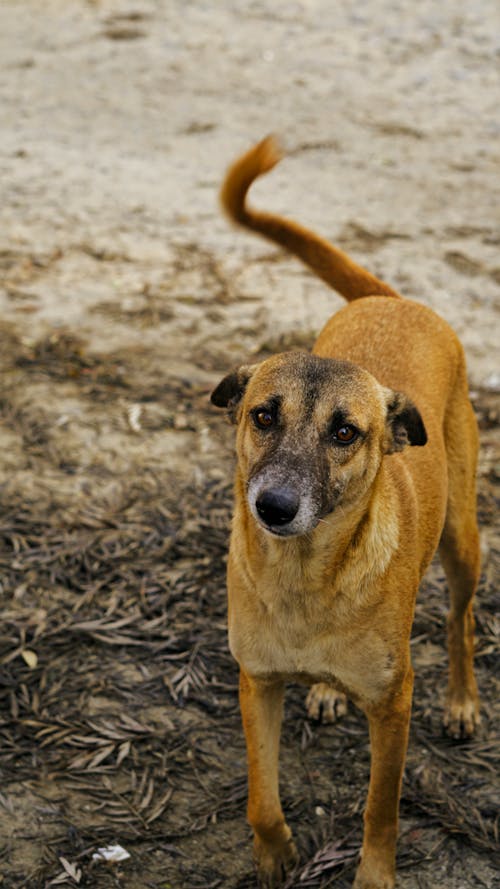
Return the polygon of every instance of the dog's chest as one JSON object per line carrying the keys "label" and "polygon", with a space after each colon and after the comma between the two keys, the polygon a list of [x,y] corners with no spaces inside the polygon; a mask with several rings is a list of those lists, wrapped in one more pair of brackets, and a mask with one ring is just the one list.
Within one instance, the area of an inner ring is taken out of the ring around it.
{"label": "dog's chest", "polygon": [[230,619],[229,637],[231,652],[248,674],[257,677],[276,678],[309,682],[324,681],[345,691],[355,699],[376,701],[388,686],[393,675],[393,662],[388,645],[380,635],[374,633],[368,634],[351,620],[343,607],[335,604],[327,605],[296,596],[292,599],[276,599],[255,609],[240,611]]}

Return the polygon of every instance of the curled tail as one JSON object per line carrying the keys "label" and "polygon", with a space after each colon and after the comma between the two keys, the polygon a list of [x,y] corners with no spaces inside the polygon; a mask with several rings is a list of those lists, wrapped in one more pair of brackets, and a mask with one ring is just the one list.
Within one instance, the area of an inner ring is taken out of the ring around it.
{"label": "curled tail", "polygon": [[279,244],[298,257],[330,286],[341,294],[348,302],[367,296],[381,295],[401,298],[397,292],[351,260],[347,255],[324,239],[298,224],[274,214],[258,211],[246,206],[246,195],[254,180],[272,169],[281,159],[283,155],[274,137],[268,136],[242,156],[231,166],[227,173],[221,189],[221,204],[233,221]]}

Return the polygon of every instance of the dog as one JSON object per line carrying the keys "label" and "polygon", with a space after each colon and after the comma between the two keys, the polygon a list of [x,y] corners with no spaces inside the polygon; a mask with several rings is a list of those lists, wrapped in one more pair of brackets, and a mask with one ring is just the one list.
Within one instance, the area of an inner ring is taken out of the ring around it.
{"label": "dog", "polygon": [[405,299],[323,239],[294,222],[248,207],[245,197],[254,179],[271,170],[283,155],[274,137],[267,137],[236,161],[227,174],[220,193],[223,207],[232,221],[288,249],[348,301],[324,326],[311,353],[292,350],[229,372],[210,395],[214,405],[227,409],[237,427],[235,504],[228,563],[228,625],[230,650],[240,666],[240,702],[248,759],[248,818],[254,834],[254,854],[261,885],[276,887],[298,857],[279,799],[278,776],[279,741],[285,682],[298,681],[311,686],[307,701],[310,715],[334,719],[345,710],[346,696],[365,712],[369,725],[371,768],[361,855],[353,886],[357,889],[390,889],[394,887],[399,798],[408,737],[413,681],[409,642],[418,585],[437,548],[448,580],[451,604],[448,619],[449,678],[443,725],[452,737],[470,737],[479,722],[479,700],[473,667],[474,627],[472,604],[480,569],[475,483],[479,433],[469,398],[463,349],[450,327],[428,307]]}

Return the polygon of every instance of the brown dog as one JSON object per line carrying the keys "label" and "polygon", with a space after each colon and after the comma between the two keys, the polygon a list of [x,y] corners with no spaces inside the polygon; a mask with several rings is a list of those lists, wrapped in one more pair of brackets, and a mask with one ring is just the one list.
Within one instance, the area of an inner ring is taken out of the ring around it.
{"label": "brown dog", "polygon": [[426,307],[404,299],[328,243],[293,222],[246,207],[246,192],[255,178],[271,169],[281,157],[275,142],[269,137],[240,158],[228,172],[222,191],[222,202],[231,219],[291,250],[350,303],[327,322],[311,353],[289,352],[237,370],[223,379],[212,395],[214,405],[228,408],[238,426],[235,507],[228,570],[230,648],[240,667],[240,700],[248,754],[249,782],[248,817],[254,831],[254,849],[260,877],[266,885],[276,885],[297,855],[280,804],[278,785],[279,740],[284,685],[289,679],[313,685],[308,700],[310,714],[344,709],[345,694],[368,716],[372,759],[361,860],[354,883],[355,889],[390,889],[394,886],[398,804],[407,743],[413,680],[409,641],[418,584],[437,547],[449,581],[451,606],[448,623],[450,671],[444,723],[452,737],[470,736],[479,720],[477,690],[473,670],[473,598],[479,574],[479,542],[474,501],[478,432],[469,399],[463,349],[449,326]]}

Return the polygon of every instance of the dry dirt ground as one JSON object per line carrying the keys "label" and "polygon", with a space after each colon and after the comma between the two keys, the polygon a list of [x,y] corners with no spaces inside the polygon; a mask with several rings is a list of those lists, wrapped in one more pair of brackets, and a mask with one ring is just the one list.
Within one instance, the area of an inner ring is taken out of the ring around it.
{"label": "dry dirt ground", "polygon": [[[200,0],[2,0],[0,11],[0,308],[0,491],[0,606],[0,887],[36,889],[51,886],[139,889],[254,887],[245,805],[244,749],[237,707],[237,675],[225,641],[224,558],[231,505],[232,430],[206,399],[218,377],[241,360],[287,346],[306,346],[341,300],[281,252],[230,229],[217,210],[216,192],[224,167],[239,152],[271,129],[282,134],[290,156],[255,192],[255,201],[294,216],[330,237],[407,295],[433,306],[455,327],[464,342],[482,439],[478,495],[485,556],[477,610],[477,668],[484,703],[483,724],[476,740],[456,745],[440,736],[440,710],[445,678],[445,582],[437,563],[421,589],[412,643],[417,676],[411,739],[401,806],[399,889],[493,889],[498,871],[498,752],[494,731],[498,637],[494,597],[498,563],[499,368],[493,364],[498,340],[499,261],[499,14],[496,0],[423,0],[207,2]],[[354,871],[369,764],[366,725],[354,708],[337,727],[312,726],[305,718],[302,689],[290,689],[283,739],[283,797],[302,857],[287,886],[349,886]],[[130,856],[111,865],[92,856],[117,842]]]}

